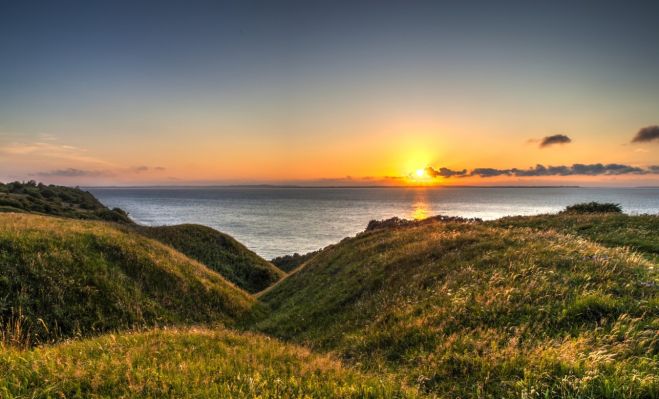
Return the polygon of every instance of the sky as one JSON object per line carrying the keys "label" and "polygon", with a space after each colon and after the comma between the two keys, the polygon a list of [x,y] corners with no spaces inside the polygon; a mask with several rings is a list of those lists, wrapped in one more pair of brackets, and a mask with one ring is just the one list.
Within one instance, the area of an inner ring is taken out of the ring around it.
{"label": "sky", "polygon": [[474,185],[562,184],[634,186],[659,184],[659,2],[541,2],[301,1],[0,1],[0,181],[31,180],[70,185],[186,185],[233,184],[386,185],[407,184]]}

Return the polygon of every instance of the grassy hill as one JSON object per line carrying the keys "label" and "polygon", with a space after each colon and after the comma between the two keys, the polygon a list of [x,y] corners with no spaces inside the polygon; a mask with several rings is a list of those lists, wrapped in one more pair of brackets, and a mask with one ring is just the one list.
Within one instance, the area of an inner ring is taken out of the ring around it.
{"label": "grassy hill", "polygon": [[0,212],[12,212],[44,214],[79,219],[103,220],[129,224],[133,223],[125,212],[119,208],[109,209],[97,200],[91,193],[75,188],[42,184],[32,181],[24,183],[16,182],[4,184],[0,182]]}
{"label": "grassy hill", "polygon": [[251,293],[255,293],[268,287],[285,275],[285,273],[250,250],[230,236],[205,226],[189,224],[154,227],[139,226],[131,227],[146,236],[151,237],[172,247],[216,271],[233,283]]}
{"label": "grassy hill", "polygon": [[383,376],[370,376],[343,368],[338,362],[326,356],[313,355],[308,350],[254,334],[241,334],[221,329],[186,329],[154,330],[148,332],[112,335],[29,350],[0,349],[0,396],[4,398],[49,397],[57,398],[92,397],[152,398],[156,397],[235,398],[397,398],[415,397],[414,393],[397,385]]}
{"label": "grassy hill", "polygon": [[124,211],[118,208],[109,209],[99,201],[90,193],[77,188],[42,184],[31,181],[25,182],[0,183],[0,213],[7,212],[29,213],[64,217],[76,219],[103,220],[125,225],[127,230],[131,229],[143,235],[157,240],[202,263],[221,274],[228,280],[251,293],[255,293],[264,289],[286,274],[269,262],[265,260],[228,235],[205,226],[188,224],[172,226],[149,227],[135,224]]}
{"label": "grassy hill", "polygon": [[659,215],[648,215],[632,216],[620,213],[588,213],[584,214],[572,213],[561,213],[549,215],[507,217],[489,223],[496,226],[507,227],[527,227],[539,230],[553,230],[579,236],[601,244],[608,247],[619,247],[623,246],[631,248],[639,252],[655,263],[659,263]]}
{"label": "grassy hill", "polygon": [[201,264],[158,242],[131,231],[116,228],[113,224],[95,221],[83,221],[34,215],[5,213],[0,215],[0,318],[4,341],[23,343],[47,342],[58,339],[129,328],[182,323],[208,323],[223,322],[229,324],[242,317],[254,304],[253,298]]}
{"label": "grassy hill", "polygon": [[[331,247],[309,260],[302,268],[267,291],[260,299],[271,309],[253,324],[255,329],[323,351],[334,351],[346,362],[367,371],[393,373],[427,394],[453,398],[479,397],[578,398],[659,398],[659,307],[657,263],[627,248],[611,248],[585,238],[589,236],[606,243],[608,237],[631,237],[636,225],[651,224],[647,231],[657,232],[651,219],[616,215],[595,215],[592,223],[606,225],[595,235],[566,234],[553,229],[518,227],[524,221],[493,223],[438,221],[371,230]],[[538,226],[544,217],[537,217],[532,224]]]}

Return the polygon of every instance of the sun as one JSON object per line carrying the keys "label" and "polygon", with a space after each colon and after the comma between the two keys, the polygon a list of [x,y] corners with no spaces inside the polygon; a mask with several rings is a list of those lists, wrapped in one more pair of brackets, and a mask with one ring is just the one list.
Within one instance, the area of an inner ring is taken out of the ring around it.
{"label": "sun", "polygon": [[422,169],[417,169],[416,172],[416,176],[419,177],[423,177],[425,175],[425,171]]}

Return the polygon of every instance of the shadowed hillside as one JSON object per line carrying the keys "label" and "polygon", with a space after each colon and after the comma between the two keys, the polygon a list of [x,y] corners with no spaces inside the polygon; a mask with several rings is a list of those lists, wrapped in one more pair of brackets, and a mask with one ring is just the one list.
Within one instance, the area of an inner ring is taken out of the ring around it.
{"label": "shadowed hillside", "polygon": [[287,273],[292,271],[299,266],[310,259],[314,256],[323,250],[317,250],[301,255],[299,253],[295,253],[292,255],[286,255],[277,257],[272,259],[271,262],[276,266]]}
{"label": "shadowed hillside", "polygon": [[[659,307],[657,265],[639,254],[623,248],[608,248],[579,236],[519,227],[503,228],[487,224],[436,221],[373,230],[344,241],[316,255],[297,271],[260,297],[272,312],[255,324],[253,328],[324,351],[332,350],[349,363],[366,370],[394,372],[426,393],[449,397],[613,397],[642,398],[659,396],[659,380],[656,373],[659,362]],[[614,223],[614,219],[600,216],[602,223]],[[625,221],[635,223],[638,219],[629,216]]]}
{"label": "shadowed hillside", "polygon": [[250,250],[230,236],[205,226],[199,225],[185,224],[181,225],[153,227],[139,226],[133,228],[147,236],[169,245],[192,258],[197,260],[219,273],[228,280],[251,293],[255,293],[264,289],[283,277],[285,273]]}
{"label": "shadowed hillside", "polygon": [[45,342],[63,338],[115,330],[165,324],[222,322],[230,324],[247,312],[255,302],[250,296],[201,264],[164,245],[136,233],[119,230],[111,224],[32,215],[7,213],[0,216],[0,320],[3,326],[4,340],[20,343]]}
{"label": "shadowed hillside", "polygon": [[408,389],[404,389],[382,376],[369,376],[343,368],[339,363],[325,356],[313,355],[308,350],[254,334],[241,334],[221,329],[187,329],[158,330],[142,333],[113,335],[30,350],[0,349],[0,394],[3,398],[34,397],[108,397],[152,398],[156,397],[235,398],[409,398],[416,396]]}

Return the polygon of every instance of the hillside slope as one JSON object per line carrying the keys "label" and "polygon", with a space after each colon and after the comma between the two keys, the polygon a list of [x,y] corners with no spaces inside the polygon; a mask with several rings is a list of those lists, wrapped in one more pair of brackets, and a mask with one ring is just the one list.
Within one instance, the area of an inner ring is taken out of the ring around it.
{"label": "hillside slope", "polygon": [[497,226],[506,227],[528,227],[540,230],[547,230],[551,229],[561,232],[577,235],[602,244],[608,247],[617,247],[626,246],[638,251],[656,263],[659,263],[659,215],[646,215],[632,216],[620,213],[579,214],[567,213],[545,215],[508,217],[487,223]]}
{"label": "hillside slope", "polygon": [[271,263],[262,258],[228,235],[205,226],[188,224],[172,226],[149,227],[135,224],[128,216],[126,212],[118,208],[110,209],[104,205],[90,193],[77,188],[42,184],[31,181],[26,183],[16,182],[4,184],[0,182],[0,212],[15,212],[57,216],[76,219],[99,220],[114,222],[125,226],[126,231],[132,230],[159,241],[200,262],[219,273],[228,280],[251,293],[255,293],[264,289],[286,274]]}
{"label": "hillside slope", "polygon": [[233,283],[251,293],[255,293],[264,289],[283,277],[285,273],[250,250],[230,236],[205,226],[189,224],[153,227],[141,226],[133,226],[137,231],[146,236],[153,238],[170,246],[216,271]]}
{"label": "hillside slope", "polygon": [[643,398],[659,396],[659,308],[657,264],[624,248],[608,248],[576,236],[525,228],[502,228],[483,223],[439,222],[369,231],[324,250],[260,298],[272,311],[253,325],[255,329],[319,349],[335,351],[346,361],[367,370],[393,372],[424,392],[445,397],[498,397]]}
{"label": "hillside slope", "polygon": [[18,343],[50,341],[69,337],[122,329],[164,324],[222,322],[230,324],[247,312],[254,303],[253,298],[201,264],[164,245],[135,233],[118,229],[108,223],[22,214],[0,213],[0,321],[3,325],[4,338]]}
{"label": "hillside slope", "polygon": [[133,224],[126,212],[118,208],[109,209],[99,201],[90,193],[77,188],[42,184],[32,181],[24,183],[16,182],[4,184],[0,182],[0,212],[20,212],[59,216],[77,219],[103,220],[127,224]]}
{"label": "hillside slope", "polygon": [[0,349],[0,396],[5,398],[46,397],[109,397],[152,398],[156,397],[235,398],[402,398],[415,396],[413,392],[398,385],[381,376],[375,377],[345,369],[337,362],[325,356],[312,355],[308,350],[254,334],[241,334],[221,329],[185,329],[155,330],[144,333],[112,335],[29,350]]}

